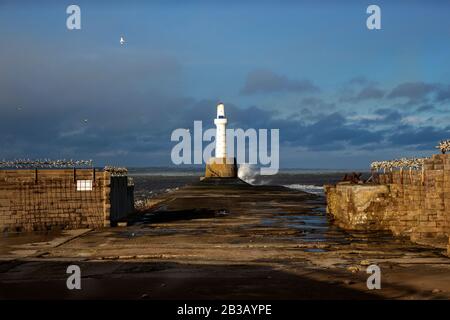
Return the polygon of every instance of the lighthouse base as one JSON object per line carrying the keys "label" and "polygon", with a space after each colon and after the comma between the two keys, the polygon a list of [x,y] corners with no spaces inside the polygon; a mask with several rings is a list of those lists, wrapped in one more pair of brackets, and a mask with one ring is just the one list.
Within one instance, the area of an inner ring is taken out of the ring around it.
{"label": "lighthouse base", "polygon": [[238,172],[237,167],[236,158],[211,158],[206,165],[205,176],[204,178],[236,178]]}

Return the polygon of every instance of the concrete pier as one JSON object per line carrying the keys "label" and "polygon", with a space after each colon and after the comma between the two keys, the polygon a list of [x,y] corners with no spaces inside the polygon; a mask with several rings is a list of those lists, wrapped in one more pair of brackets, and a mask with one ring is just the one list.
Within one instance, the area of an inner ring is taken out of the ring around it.
{"label": "concrete pier", "polygon": [[[207,179],[205,183],[199,183],[162,196],[155,206],[142,212],[129,221],[127,227],[105,228],[75,235],[63,233],[53,236],[59,240],[52,242],[51,235],[10,236],[0,239],[0,298],[61,299],[98,298],[149,299],[256,299],[260,298],[281,299],[378,299],[383,298],[406,299],[416,298],[423,299],[450,298],[450,260],[439,250],[414,244],[407,240],[394,238],[388,233],[359,231],[347,232],[334,225],[325,212],[325,203],[322,197],[281,187],[251,186],[237,179]],[[72,264],[80,265],[82,275],[82,290],[66,290],[66,267]],[[368,290],[366,268],[370,264],[378,264],[382,273],[382,290]]]}

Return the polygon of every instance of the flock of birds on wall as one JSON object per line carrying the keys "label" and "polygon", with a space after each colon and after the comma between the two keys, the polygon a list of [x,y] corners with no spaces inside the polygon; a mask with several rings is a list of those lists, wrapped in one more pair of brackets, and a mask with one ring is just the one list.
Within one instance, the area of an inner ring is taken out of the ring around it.
{"label": "flock of birds on wall", "polygon": [[[425,160],[430,158],[403,158],[387,161],[376,161],[371,163],[371,169],[375,171],[384,170],[403,169],[407,168],[412,169],[420,169],[423,167]],[[441,140],[439,144],[435,147],[438,149],[444,154],[450,150],[450,139],[445,140]]]}
{"label": "flock of birds on wall", "polygon": [[[73,168],[93,168],[93,160],[65,160],[67,159],[60,160],[40,159],[36,160],[24,159],[16,159],[18,160],[6,161],[7,160],[0,161],[0,168],[25,169],[49,169],[56,168],[54,169]],[[119,167],[107,166],[102,170],[110,172],[113,176],[125,176],[129,171],[125,168]]]}
{"label": "flock of birds on wall", "polygon": [[64,159],[60,160],[40,159],[35,160],[25,159],[15,159],[17,160],[8,161],[4,160],[0,162],[0,168],[13,168],[17,169],[32,168],[40,169],[57,168],[80,168],[93,167],[93,160],[71,160],[73,159],[68,160]]}
{"label": "flock of birds on wall", "polygon": [[123,176],[127,175],[128,171],[127,168],[121,167],[105,166],[103,170],[111,173],[111,175],[118,176]]}
{"label": "flock of birds on wall", "polygon": [[428,158],[400,158],[402,159],[398,159],[386,161],[376,161],[371,163],[371,169],[375,171],[383,170],[386,171],[386,170],[401,169],[407,168],[412,169],[421,169],[426,159],[430,159]]}

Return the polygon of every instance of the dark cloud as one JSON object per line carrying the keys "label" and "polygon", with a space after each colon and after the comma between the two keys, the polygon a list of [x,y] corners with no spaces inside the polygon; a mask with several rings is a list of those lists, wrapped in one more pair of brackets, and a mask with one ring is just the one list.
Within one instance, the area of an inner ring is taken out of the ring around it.
{"label": "dark cloud", "polygon": [[379,142],[383,139],[382,132],[372,131],[364,127],[354,123],[350,123],[341,113],[332,113],[313,124],[309,125],[304,128],[304,143],[310,150],[339,150],[349,146],[361,146],[375,142]]}
{"label": "dark cloud", "polygon": [[356,97],[357,102],[358,101],[370,99],[378,99],[383,97],[384,95],[384,91],[380,89],[373,87],[365,87],[367,88],[363,88]]}
{"label": "dark cloud", "polygon": [[[216,101],[207,99],[203,100],[157,96],[154,97],[150,106],[138,101],[124,108],[114,108],[105,113],[100,113],[94,107],[87,116],[88,124],[81,121],[81,115],[74,110],[68,112],[35,114],[31,116],[17,114],[15,110],[10,110],[7,117],[0,120],[2,131],[2,139],[0,145],[10,149],[15,156],[46,157],[65,157],[105,159],[108,163],[120,156],[138,158],[148,155],[155,157],[160,154],[162,163],[170,163],[170,151],[173,145],[170,139],[171,131],[177,128],[192,128],[194,120],[202,120],[204,129],[214,127],[213,120]],[[376,120],[360,119],[352,120],[340,112],[318,115],[315,119],[309,118],[307,122],[304,117],[281,117],[275,112],[262,109],[256,106],[241,108],[225,101],[231,128],[280,129],[281,148],[291,146],[302,147],[308,150],[319,151],[370,149],[376,150],[390,147],[415,148],[432,148],[437,141],[447,136],[448,131],[430,127],[423,128],[400,124],[402,116],[398,111],[385,108],[376,109],[373,114],[379,116]],[[9,121],[15,125],[8,126]],[[380,129],[381,125],[387,128]]]}
{"label": "dark cloud", "polygon": [[401,113],[394,109],[390,108],[380,108],[376,110],[375,109],[374,114],[381,116],[381,119],[376,122],[380,123],[400,122],[403,117]]}
{"label": "dark cloud", "polygon": [[374,110],[372,114],[364,115],[366,116],[361,116],[355,115],[351,118],[353,123],[362,128],[378,129],[381,127],[394,126],[400,123],[403,118],[403,115],[395,109],[385,108],[379,108]]}
{"label": "dark cloud", "polygon": [[389,98],[404,98],[408,99],[408,104],[415,103],[424,103],[431,101],[437,103],[445,103],[450,101],[450,85],[441,83],[410,82],[400,84],[391,90],[391,92],[386,96]]}
{"label": "dark cloud", "polygon": [[356,94],[351,94],[348,92],[341,97],[340,101],[343,102],[360,102],[366,100],[376,99],[380,99],[384,97],[385,93],[384,91],[372,85],[364,87]]}
{"label": "dark cloud", "polygon": [[426,112],[435,111],[436,109],[433,105],[429,104],[424,104],[426,105],[419,106],[416,110],[416,111],[421,113],[422,112]]}
{"label": "dark cloud", "polygon": [[288,92],[297,92],[301,93],[308,92],[316,92],[320,89],[308,80],[296,80],[287,78],[286,76],[277,74],[269,70],[259,69],[248,73],[244,86],[239,93],[246,95],[261,93]]}
{"label": "dark cloud", "polygon": [[[276,128],[280,128],[280,141],[282,146],[287,146],[302,147],[311,150],[322,151],[341,150],[350,147],[362,147],[369,144],[380,142],[383,138],[383,133],[375,130],[371,130],[365,126],[358,123],[348,121],[345,116],[338,112],[323,115],[316,120],[306,122],[304,117],[297,117],[275,118],[275,114],[269,114],[256,107],[240,110],[241,115],[250,118],[256,114],[262,114],[262,119],[254,128],[258,129],[263,128],[269,129]],[[246,123],[243,127],[244,129],[252,127]],[[235,114],[230,112],[230,116],[234,118]]]}
{"label": "dark cloud", "polygon": [[[402,108],[407,108],[414,104],[435,102],[436,103],[445,103],[450,100],[450,85],[441,83],[428,83],[419,81],[415,82],[407,82],[401,83],[389,90],[384,90],[379,88],[376,82],[370,80],[364,77],[356,77],[347,82],[346,86],[341,89],[339,101],[354,103],[372,99],[374,100],[386,98],[389,99],[406,99],[403,106],[399,105]],[[422,113],[426,109],[422,109]]]}
{"label": "dark cloud", "polygon": [[292,118],[296,118],[300,120],[307,121],[307,122],[316,121],[320,119],[331,112],[336,109],[335,103],[331,103],[324,100],[320,98],[314,97],[305,97],[300,102],[300,108],[299,112],[296,112],[291,115]]}
{"label": "dark cloud", "polygon": [[398,130],[390,134],[388,138],[389,143],[393,146],[402,147],[413,148],[419,150],[429,150],[433,148],[438,142],[444,138],[447,138],[450,134],[450,127],[442,128],[437,128],[429,126],[423,127],[414,127],[405,125]]}
{"label": "dark cloud", "polygon": [[406,98],[410,100],[408,101],[414,102],[418,102],[423,101],[432,93],[439,89],[436,84],[430,84],[422,82],[408,82],[400,84],[393,88],[387,96],[387,98]]}

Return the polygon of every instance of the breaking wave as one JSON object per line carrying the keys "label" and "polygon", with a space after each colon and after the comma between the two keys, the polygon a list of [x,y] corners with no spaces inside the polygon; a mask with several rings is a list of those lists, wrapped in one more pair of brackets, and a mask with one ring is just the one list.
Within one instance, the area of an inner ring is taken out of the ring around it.
{"label": "breaking wave", "polygon": [[248,183],[253,184],[254,184],[258,175],[258,170],[254,166],[246,164],[242,164],[239,166],[238,173],[238,177]]}
{"label": "breaking wave", "polygon": [[296,184],[287,184],[289,185],[284,185],[284,186],[292,189],[299,190],[315,194],[324,195],[324,190],[323,186],[312,185]]}

